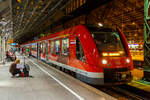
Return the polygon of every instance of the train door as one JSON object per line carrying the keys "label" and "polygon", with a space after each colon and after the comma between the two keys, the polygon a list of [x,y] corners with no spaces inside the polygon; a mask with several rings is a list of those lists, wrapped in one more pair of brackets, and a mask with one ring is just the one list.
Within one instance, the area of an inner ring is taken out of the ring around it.
{"label": "train door", "polygon": [[86,61],[83,49],[80,41],[78,37],[76,37],[76,58],[81,61],[84,62]]}
{"label": "train door", "polygon": [[41,60],[45,60],[45,59],[46,49],[45,51],[46,46],[45,41],[41,41],[40,44],[40,58]]}
{"label": "train door", "polygon": [[37,44],[37,58],[40,59],[41,59],[41,43],[39,41]]}
{"label": "train door", "polygon": [[51,40],[50,43],[50,59],[53,60],[54,60],[54,40]]}
{"label": "train door", "polygon": [[61,41],[61,55],[59,55],[58,60],[58,62],[60,62],[64,64],[68,64],[69,60],[69,38],[63,38]]}
{"label": "train door", "polygon": [[48,61],[49,55],[49,41],[47,39],[46,44],[46,61]]}

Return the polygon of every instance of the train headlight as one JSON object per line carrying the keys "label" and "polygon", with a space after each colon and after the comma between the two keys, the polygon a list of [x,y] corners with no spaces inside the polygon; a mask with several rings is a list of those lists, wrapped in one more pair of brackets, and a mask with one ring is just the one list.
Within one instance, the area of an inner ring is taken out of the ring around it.
{"label": "train headlight", "polygon": [[130,63],[130,59],[127,58],[126,61],[128,63]]}
{"label": "train headlight", "polygon": [[102,62],[102,64],[107,64],[107,60],[103,59]]}

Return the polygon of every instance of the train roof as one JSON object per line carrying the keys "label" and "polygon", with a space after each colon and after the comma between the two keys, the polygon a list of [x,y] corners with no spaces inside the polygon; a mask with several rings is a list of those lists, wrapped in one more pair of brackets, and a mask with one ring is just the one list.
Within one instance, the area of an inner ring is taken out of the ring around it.
{"label": "train roof", "polygon": [[116,26],[105,25],[101,26],[95,25],[86,25],[87,28],[92,32],[96,31],[103,32],[112,32],[116,31]]}
{"label": "train roof", "polygon": [[51,34],[45,37],[41,38],[37,40],[29,41],[23,44],[35,43],[39,41],[41,41],[46,40],[52,38],[50,39],[55,38],[62,38],[70,35],[75,33],[76,31],[75,30],[80,27],[82,27],[82,28],[86,26],[80,24],[74,27],[69,28],[59,32]]}
{"label": "train roof", "polygon": [[61,38],[66,37],[70,35],[75,33],[76,31],[74,30],[80,30],[77,28],[86,28],[90,31],[92,32],[96,31],[103,32],[115,32],[116,31],[116,27],[117,26],[113,27],[109,25],[105,25],[102,27],[97,26],[99,25],[82,25],[80,24],[74,27],[69,28],[62,31],[51,34],[45,37],[41,38],[37,40],[29,41],[23,44],[37,43],[36,42],[45,40],[50,39],[57,38]]}

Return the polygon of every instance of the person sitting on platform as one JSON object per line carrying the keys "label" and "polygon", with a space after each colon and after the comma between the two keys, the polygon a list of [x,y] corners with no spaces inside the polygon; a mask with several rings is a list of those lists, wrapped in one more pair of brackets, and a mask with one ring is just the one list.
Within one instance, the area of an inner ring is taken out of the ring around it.
{"label": "person sitting on platform", "polygon": [[19,58],[18,60],[17,58],[14,63],[11,64],[9,71],[12,75],[12,77],[15,77],[16,74],[19,74],[20,76],[21,72],[20,69],[17,68],[17,64],[21,63],[20,62]]}

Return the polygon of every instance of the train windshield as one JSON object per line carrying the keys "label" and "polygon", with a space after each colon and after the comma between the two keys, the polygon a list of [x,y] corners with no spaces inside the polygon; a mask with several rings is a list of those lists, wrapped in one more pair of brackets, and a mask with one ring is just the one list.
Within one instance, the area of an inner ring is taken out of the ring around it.
{"label": "train windshield", "polygon": [[109,32],[110,31],[106,32],[108,31],[104,32],[92,32],[92,36],[94,39],[98,50],[101,56],[124,56],[126,55],[122,41],[120,36],[118,32],[111,32],[113,31]]}

